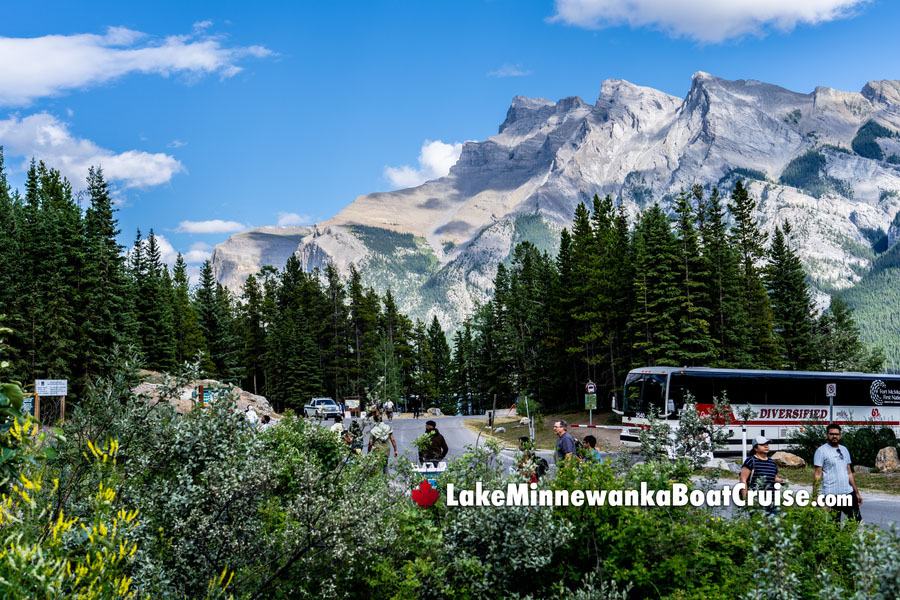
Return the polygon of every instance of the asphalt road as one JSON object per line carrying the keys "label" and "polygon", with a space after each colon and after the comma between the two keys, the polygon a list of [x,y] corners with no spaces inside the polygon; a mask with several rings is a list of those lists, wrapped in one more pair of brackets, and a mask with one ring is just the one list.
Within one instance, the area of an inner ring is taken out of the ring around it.
{"label": "asphalt road", "polygon": [[[863,503],[861,511],[864,522],[887,528],[891,522],[900,524],[900,497],[894,495],[863,492]],[[464,421],[473,418],[483,419],[483,417],[445,417],[435,418],[437,429],[446,439],[449,449],[448,458],[460,457],[464,452],[464,446],[485,442],[477,434],[465,426]],[[400,456],[397,460],[407,460],[415,463],[418,455],[411,441],[425,432],[426,417],[415,419],[404,417],[393,419],[391,425]],[[506,467],[514,465],[514,450],[505,450],[500,457]],[[552,452],[542,451],[538,454],[547,459],[553,469]],[[734,485],[735,480],[721,480],[719,486]],[[791,489],[812,489],[806,486],[792,485]],[[367,448],[368,438],[365,439],[363,448]],[[349,426],[350,419],[346,419],[345,426]]]}

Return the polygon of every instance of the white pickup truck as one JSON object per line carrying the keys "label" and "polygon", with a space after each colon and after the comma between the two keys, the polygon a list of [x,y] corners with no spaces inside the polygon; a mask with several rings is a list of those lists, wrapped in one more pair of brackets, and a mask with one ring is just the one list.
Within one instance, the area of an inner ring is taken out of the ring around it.
{"label": "white pickup truck", "polygon": [[304,406],[304,416],[312,418],[327,419],[335,417],[344,417],[340,408],[332,398],[312,398],[310,402]]}

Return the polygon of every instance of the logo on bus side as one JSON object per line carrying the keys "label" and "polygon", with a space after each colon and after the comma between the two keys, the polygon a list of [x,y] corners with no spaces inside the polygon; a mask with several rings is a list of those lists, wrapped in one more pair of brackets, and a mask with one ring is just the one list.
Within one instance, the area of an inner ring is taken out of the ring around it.
{"label": "logo on bus side", "polygon": [[900,390],[892,389],[888,388],[884,381],[880,380],[874,380],[870,387],[870,396],[873,403],[879,406],[886,404],[900,404]]}

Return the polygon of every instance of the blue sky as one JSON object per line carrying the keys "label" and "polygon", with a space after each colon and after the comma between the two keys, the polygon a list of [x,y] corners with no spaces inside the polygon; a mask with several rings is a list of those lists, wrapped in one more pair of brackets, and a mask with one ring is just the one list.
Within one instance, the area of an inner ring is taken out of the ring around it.
{"label": "blue sky", "polygon": [[226,1],[185,3],[39,2],[6,4],[0,31],[0,137],[11,182],[21,190],[25,164],[33,155],[62,170],[80,189],[89,164],[102,164],[117,193],[122,243],[130,244],[137,228],[154,231],[196,265],[231,232],[252,226],[325,221],[362,194],[402,187],[446,172],[462,142],[494,136],[514,95],[557,99],[576,95],[593,104],[605,78],[621,78],[683,97],[699,69],[728,79],[758,79],[805,93],[820,85],[856,92],[872,79],[900,79],[899,3],[891,0],[459,0],[403,1],[384,2],[280,3]]}

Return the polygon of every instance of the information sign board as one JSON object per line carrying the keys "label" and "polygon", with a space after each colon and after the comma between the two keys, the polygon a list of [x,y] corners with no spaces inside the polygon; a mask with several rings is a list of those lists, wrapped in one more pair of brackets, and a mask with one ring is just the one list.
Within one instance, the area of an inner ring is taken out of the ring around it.
{"label": "information sign board", "polygon": [[41,396],[67,396],[67,380],[59,380],[39,379],[35,381],[35,393]]}
{"label": "information sign board", "polygon": [[597,410],[597,396],[595,393],[585,394],[585,410]]}

